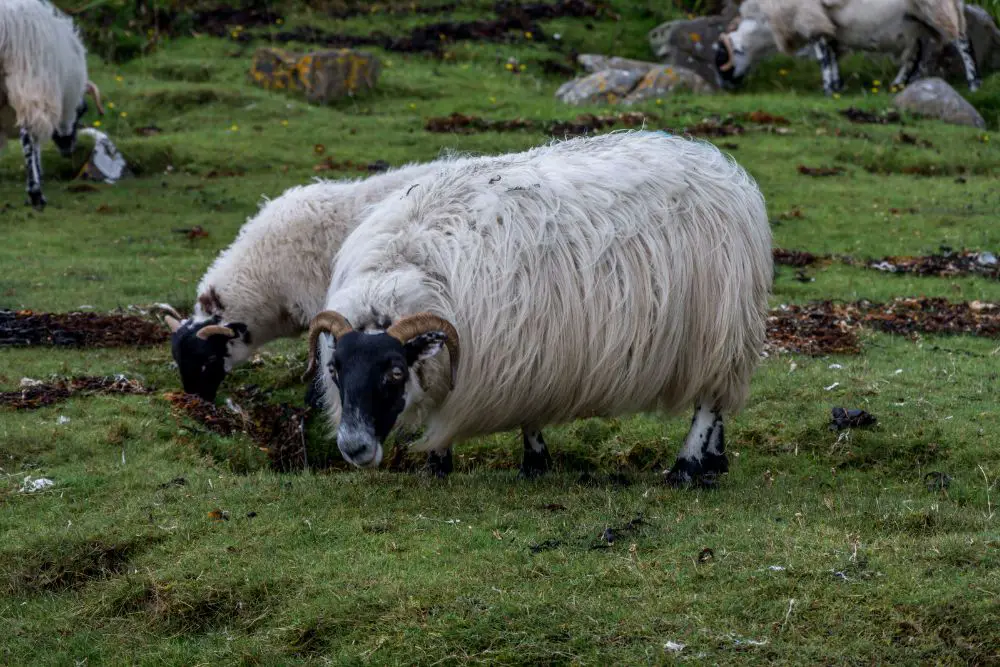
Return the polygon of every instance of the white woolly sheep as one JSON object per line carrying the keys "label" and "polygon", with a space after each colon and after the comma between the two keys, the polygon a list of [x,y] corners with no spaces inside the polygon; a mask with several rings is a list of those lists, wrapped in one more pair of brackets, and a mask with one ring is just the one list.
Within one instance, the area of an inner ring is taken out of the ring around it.
{"label": "white woolly sheep", "polygon": [[92,94],[99,112],[103,114],[99,89],[88,80],[85,49],[71,19],[45,0],[3,0],[0,4],[0,149],[5,144],[7,136],[19,135],[25,160],[27,201],[38,210],[44,209],[46,202],[41,190],[42,170],[40,152],[42,142],[50,136],[63,156],[68,157],[74,149],[79,121],[86,111],[85,93]]}
{"label": "white woolly sheep", "polygon": [[[277,338],[297,336],[308,328],[311,318],[321,311],[331,276],[333,258],[346,237],[362,219],[366,209],[395,191],[440,167],[432,163],[408,165],[360,180],[324,181],[288,189],[279,197],[266,203],[256,215],[245,223],[233,243],[219,254],[199,283],[192,316],[185,320],[167,303],[161,307],[169,313],[165,320],[172,332],[172,354],[178,366],[184,390],[212,402],[227,373],[248,359],[257,348]],[[309,387],[313,401],[314,386]],[[448,164],[458,164],[457,157]]]}
{"label": "white woolly sheep", "polygon": [[[658,410],[672,413],[695,404],[695,419],[667,480],[678,485],[727,471],[722,414],[742,407],[764,343],[767,299],[772,277],[771,234],[762,196],[750,176],[711,144],[672,137],[660,132],[625,132],[555,143],[517,154],[480,158],[426,175],[375,208],[345,241],[336,259],[325,310],[311,322],[308,378],[320,367],[328,415],[343,457],[360,468],[380,465],[383,441],[397,424],[424,424],[424,435],[414,448],[438,454],[445,474],[450,445],[474,436],[521,427],[527,449],[542,446],[541,428],[586,417],[606,417]],[[529,473],[546,462],[525,460]]]}
{"label": "white woolly sheep", "polygon": [[746,0],[740,4],[740,15],[734,22],[735,28],[721,35],[715,46],[716,65],[722,85],[734,86],[742,81],[752,64],[776,49],[788,55],[804,47],[811,46],[821,67],[824,92],[831,94],[843,88],[837,61],[840,49],[874,51],[902,55],[902,65],[892,85],[902,87],[908,84],[917,74],[923,49],[934,39],[954,45],[961,57],[970,91],[978,90],[981,82],[971,44],[967,38],[964,4],[961,0]]}

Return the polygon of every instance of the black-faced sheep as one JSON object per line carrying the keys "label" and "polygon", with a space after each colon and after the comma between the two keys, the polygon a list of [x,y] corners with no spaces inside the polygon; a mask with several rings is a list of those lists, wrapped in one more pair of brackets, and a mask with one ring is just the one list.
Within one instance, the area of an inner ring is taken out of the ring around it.
{"label": "black-faced sheep", "polygon": [[970,90],[976,91],[981,83],[971,44],[967,38],[964,4],[961,0],[746,0],[740,4],[740,13],[731,30],[723,34],[715,45],[716,65],[720,80],[725,86],[735,86],[741,82],[753,64],[775,50],[788,54],[808,46],[812,48],[821,67],[824,92],[831,94],[843,88],[837,60],[840,49],[864,50],[902,55],[902,65],[892,85],[903,88],[916,76],[923,49],[934,39],[953,44],[961,56]]}
{"label": "black-faced sheep", "polygon": [[263,206],[256,216],[246,222],[231,245],[222,251],[200,280],[192,316],[184,319],[168,305],[166,321],[172,332],[172,351],[185,391],[213,402],[220,386],[228,372],[251,357],[257,348],[277,338],[297,336],[307,329],[312,318],[322,310],[331,277],[332,260],[345,238],[363,218],[367,208],[439,167],[432,163],[410,165],[360,180],[324,181],[292,188]]}
{"label": "black-faced sheep", "polygon": [[86,111],[85,93],[92,94],[99,112],[103,114],[99,90],[88,78],[85,49],[71,19],[45,0],[3,0],[0,4],[0,149],[8,136],[19,135],[25,161],[27,202],[41,211],[47,203],[42,193],[42,168],[40,154],[42,142],[50,136],[62,155],[68,157],[74,149],[79,121]]}
{"label": "black-faced sheep", "polygon": [[476,436],[521,427],[528,447],[544,426],[587,417],[605,417],[649,411],[673,412],[695,405],[695,417],[679,456],[666,479],[675,484],[727,471],[722,414],[741,408],[763,347],[768,294],[772,279],[771,235],[762,195],[749,175],[710,144],[649,132],[629,132],[570,140],[512,155],[475,159],[425,176],[376,207],[345,241],[337,256],[325,309],[311,323],[308,375],[320,370],[330,420],[343,458],[360,467],[378,466],[383,456],[383,443],[396,424],[425,425],[424,437],[414,448],[446,455],[451,444]]}

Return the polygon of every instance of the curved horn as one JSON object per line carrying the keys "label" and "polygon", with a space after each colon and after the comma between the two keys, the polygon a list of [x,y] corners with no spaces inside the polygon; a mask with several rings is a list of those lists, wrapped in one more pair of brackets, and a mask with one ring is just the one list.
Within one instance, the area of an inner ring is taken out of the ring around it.
{"label": "curved horn", "polygon": [[88,80],[86,86],[86,93],[91,95],[94,99],[96,107],[100,115],[104,115],[105,112],[101,102],[101,98],[99,88],[92,81]]}
{"label": "curved horn", "polygon": [[173,317],[168,315],[163,319],[170,329],[171,333],[176,332],[181,326],[181,322]]}
{"label": "curved horn", "polygon": [[308,339],[308,359],[306,371],[301,376],[304,383],[316,373],[318,354],[317,346],[320,334],[325,332],[331,334],[335,340],[354,329],[345,317],[336,311],[322,311],[311,320]]}
{"label": "curved horn", "polygon": [[418,335],[432,331],[443,331],[446,335],[445,343],[449,352],[451,369],[451,388],[454,388],[459,360],[460,347],[458,334],[454,326],[446,320],[436,315],[425,312],[404,317],[393,324],[385,331],[388,335],[392,336],[404,344]]}
{"label": "curved horn", "polygon": [[184,320],[183,316],[174,308],[170,305],[166,303],[157,303],[152,306],[151,310],[158,310],[166,313],[178,320]]}
{"label": "curved horn", "polygon": [[734,49],[728,33],[724,33],[720,36],[720,40],[727,52],[728,57],[728,61],[719,66],[719,71],[726,71],[731,70],[734,66]]}
{"label": "curved horn", "polygon": [[201,339],[206,340],[213,335],[225,335],[231,338],[237,336],[231,328],[220,325],[207,325],[199,330],[196,335]]}

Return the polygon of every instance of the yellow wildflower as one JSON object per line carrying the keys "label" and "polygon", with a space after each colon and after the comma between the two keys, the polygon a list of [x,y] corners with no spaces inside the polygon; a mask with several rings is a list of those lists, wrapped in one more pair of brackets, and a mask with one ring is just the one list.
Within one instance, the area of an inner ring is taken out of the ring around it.
{"label": "yellow wildflower", "polygon": [[532,40],[533,36],[532,32],[528,31],[524,33],[525,38],[530,40],[531,38]]}
{"label": "yellow wildflower", "polygon": [[115,81],[119,83],[121,83],[123,82],[123,78],[121,75],[117,75],[116,77],[115,75]]}
{"label": "yellow wildflower", "polygon": [[287,127],[288,125],[288,120],[282,120],[281,123],[282,126]]}
{"label": "yellow wildflower", "polygon": [[114,108],[115,110],[115,106],[114,102],[109,102],[108,104],[108,108],[113,110]]}
{"label": "yellow wildflower", "polygon": [[527,65],[525,64],[520,64],[518,68],[520,72],[521,71],[525,71],[527,67]]}
{"label": "yellow wildflower", "polygon": [[779,69],[779,75],[782,76],[787,76],[789,72],[788,71],[787,69]]}
{"label": "yellow wildflower", "polygon": [[121,118],[125,118],[128,116],[127,112],[123,111],[119,113]]}
{"label": "yellow wildflower", "polygon": [[93,122],[93,126],[95,127],[99,127],[101,126],[101,122],[100,120],[96,120]]}
{"label": "yellow wildflower", "polygon": [[236,132],[239,128],[237,124],[235,124],[235,123],[231,125],[230,131]]}
{"label": "yellow wildflower", "polygon": [[506,63],[505,65],[505,69],[509,71],[512,71],[513,69],[513,64],[511,63]]}

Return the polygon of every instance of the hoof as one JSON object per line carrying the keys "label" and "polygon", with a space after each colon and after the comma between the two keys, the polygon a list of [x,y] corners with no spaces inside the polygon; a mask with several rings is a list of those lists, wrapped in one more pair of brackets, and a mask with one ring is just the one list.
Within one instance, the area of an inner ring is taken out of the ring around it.
{"label": "hoof", "polygon": [[[667,485],[674,488],[696,488],[707,489],[716,488],[720,477],[723,471],[708,469],[705,464],[706,460],[699,462],[683,459],[678,459],[670,470],[664,476],[664,480]],[[717,465],[720,459],[725,462],[725,455],[707,455],[715,459]]]}
{"label": "hoof", "polygon": [[439,479],[443,479],[453,471],[453,459],[450,447],[444,453],[432,452],[428,453],[427,468],[429,473]]}
{"label": "hoof", "polygon": [[28,193],[28,199],[25,205],[29,205],[39,211],[43,211],[47,203],[46,199],[40,191],[36,192],[32,192]]}
{"label": "hoof", "polygon": [[702,460],[702,466],[703,474],[713,473],[720,474],[728,472],[729,468],[728,459],[725,454],[704,453]]}
{"label": "hoof", "polygon": [[534,479],[548,472],[551,466],[552,459],[547,449],[537,452],[526,448],[518,477],[522,479]]}

